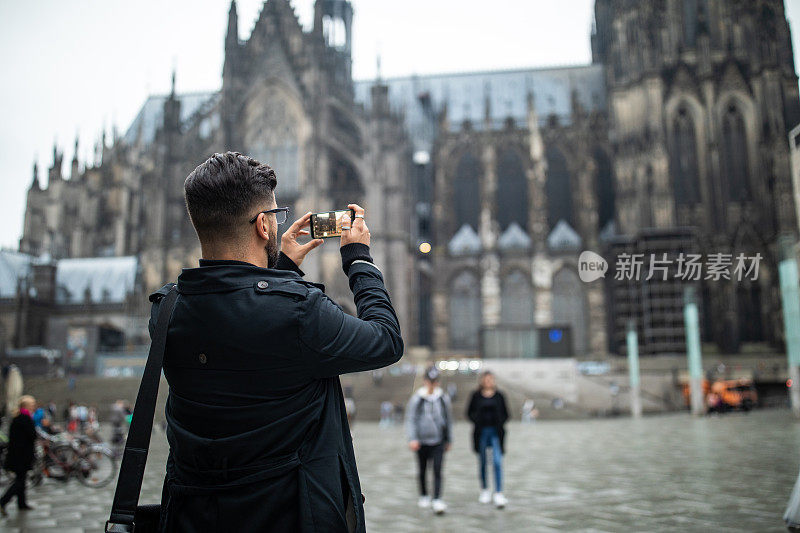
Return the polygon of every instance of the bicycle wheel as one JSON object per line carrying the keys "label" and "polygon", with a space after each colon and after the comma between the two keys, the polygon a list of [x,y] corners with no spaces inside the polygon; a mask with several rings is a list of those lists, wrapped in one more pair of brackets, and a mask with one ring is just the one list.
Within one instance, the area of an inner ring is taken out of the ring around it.
{"label": "bicycle wheel", "polygon": [[0,486],[4,486],[10,483],[11,477],[10,473],[6,471],[3,467],[5,463],[6,447],[0,447]]}
{"label": "bicycle wheel", "polygon": [[81,483],[89,487],[98,488],[105,486],[113,480],[116,470],[116,462],[111,452],[105,449],[96,448],[89,450],[81,456],[78,466],[76,475]]}
{"label": "bicycle wheel", "polygon": [[79,457],[72,445],[64,444],[52,447],[45,457],[43,472],[46,476],[58,480],[66,480],[70,473],[78,463]]}

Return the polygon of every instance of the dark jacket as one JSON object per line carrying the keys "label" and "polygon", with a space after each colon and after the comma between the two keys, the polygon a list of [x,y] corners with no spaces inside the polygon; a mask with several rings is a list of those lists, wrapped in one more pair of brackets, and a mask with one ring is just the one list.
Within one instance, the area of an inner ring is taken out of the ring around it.
{"label": "dark jacket", "polygon": [[[494,418],[498,423],[492,426],[497,429],[500,441],[501,451],[505,454],[505,434],[504,425],[509,417],[505,398],[501,392],[497,391],[491,399],[491,407],[494,411]],[[467,408],[467,417],[474,423],[473,438],[473,445],[475,453],[479,453],[480,434],[483,428],[487,426],[482,422],[479,411],[478,404],[480,400],[487,400],[484,398],[482,399],[480,389],[473,392]]]}
{"label": "dark jacket", "polygon": [[[166,406],[167,433],[170,449],[162,499],[162,529],[166,531],[365,532],[362,497],[339,378],[339,374],[380,368],[400,360],[403,348],[399,325],[379,270],[372,263],[356,262],[347,269],[359,318],[350,316],[324,294],[322,286],[304,281],[296,271],[264,269],[243,262],[203,262],[199,268],[184,269],[177,282],[179,296],[170,323],[163,368],[170,390]],[[155,324],[160,298],[170,290],[167,285],[151,297],[154,302],[150,328]]]}
{"label": "dark jacket", "polygon": [[34,422],[30,416],[20,413],[11,422],[8,435],[9,439],[4,467],[9,471],[18,472],[26,471],[31,469],[33,464],[35,455],[34,450],[36,438],[36,434]]}

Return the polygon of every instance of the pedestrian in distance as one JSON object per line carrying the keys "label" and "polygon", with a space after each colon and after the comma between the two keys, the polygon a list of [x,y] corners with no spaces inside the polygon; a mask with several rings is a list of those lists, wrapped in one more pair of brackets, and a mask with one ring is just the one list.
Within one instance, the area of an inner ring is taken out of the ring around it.
{"label": "pedestrian in distance", "polygon": [[346,387],[344,390],[344,402],[347,419],[349,425],[353,425],[357,411],[357,407],[353,395],[353,391],[352,387]]}
{"label": "pedestrian in distance", "polygon": [[527,397],[523,403],[521,421],[529,424],[534,422],[536,417],[534,413],[538,410],[535,409],[535,401]]}
{"label": "pedestrian in distance", "polygon": [[380,405],[380,420],[379,427],[385,428],[390,426],[394,423],[392,419],[394,408],[393,404],[387,400],[383,400]]}
{"label": "pedestrian in distance", "polygon": [[457,397],[457,389],[458,391],[457,385],[454,381],[450,381],[447,386],[447,394],[452,402],[455,402]]}
{"label": "pedestrian in distance", "polygon": [[184,185],[186,207],[200,241],[201,257],[197,268],[184,268],[175,285],[167,284],[149,297],[153,303],[150,326],[152,337],[164,299],[175,289],[178,297],[169,320],[162,371],[170,387],[165,412],[170,449],[162,495],[160,529],[171,532],[287,532],[364,533],[366,529],[362,495],[339,375],[376,369],[398,362],[404,352],[400,328],[381,273],[369,253],[370,235],[362,206],[349,204],[354,216],[342,216],[339,246],[343,271],[353,295],[357,316],[348,314],[324,293],[324,286],[305,280],[300,267],[308,253],[323,244],[322,238],[298,243],[311,223],[311,212],[299,217],[278,239],[278,226],[286,221],[288,208],[277,207],[275,189],[279,180],[272,168],[240,153],[213,154],[188,175]]}
{"label": "pedestrian in distance", "polygon": [[[509,503],[503,493],[503,468],[502,464],[505,442],[505,434],[504,425],[509,417],[506,402],[502,393],[497,389],[494,375],[489,370],[480,374],[478,389],[472,393],[467,410],[467,417],[474,423],[473,440],[473,449],[478,454],[481,489],[478,502],[486,504],[493,502],[497,508],[502,509]],[[488,449],[492,449],[492,458],[494,473],[494,495],[489,489],[487,477],[487,464],[486,453]]]}
{"label": "pedestrian in distance", "polygon": [[63,410],[63,421],[67,424],[68,424],[72,417],[72,415],[74,403],[72,400],[68,400]]}
{"label": "pedestrian in distance", "polygon": [[117,457],[121,457],[125,441],[125,430],[126,420],[125,405],[123,400],[117,400],[112,406],[110,419],[112,427],[112,431],[110,443],[112,450]]}
{"label": "pedestrian in distance", "polygon": [[45,419],[48,417],[47,413],[45,409],[41,404],[37,404],[32,416],[33,421],[36,428],[41,428]]}
{"label": "pedestrian in distance", "polygon": [[79,421],[79,406],[74,403],[75,402],[70,402],[67,429],[68,432],[73,433],[77,433],[78,429]]}
{"label": "pedestrian in distance", "polygon": [[36,430],[32,415],[37,403],[32,396],[25,395],[20,398],[18,413],[12,420],[9,430],[9,439],[4,467],[7,470],[15,474],[14,481],[0,498],[0,515],[7,518],[8,514],[5,508],[12,498],[16,495],[18,508],[22,511],[33,508],[27,504],[25,490],[27,471],[32,468],[35,456],[34,450],[36,438]]}
{"label": "pedestrian in distance", "polygon": [[89,411],[87,406],[83,405],[78,405],[76,410],[77,412],[78,426],[78,430],[81,434],[85,434],[89,417]]}
{"label": "pedestrian in distance", "polygon": [[[448,507],[442,499],[443,465],[445,452],[450,450],[452,430],[452,412],[450,399],[439,386],[439,373],[434,366],[425,371],[423,386],[413,394],[406,408],[406,430],[409,448],[417,454],[420,497],[417,504],[422,508],[431,508],[437,514],[443,514]],[[433,477],[433,498],[431,499],[427,489],[426,475],[428,463],[432,463]]]}
{"label": "pedestrian in distance", "polygon": [[52,420],[50,421],[55,422],[56,418],[57,411],[57,407],[54,401],[52,399],[47,402],[46,406],[47,416]]}

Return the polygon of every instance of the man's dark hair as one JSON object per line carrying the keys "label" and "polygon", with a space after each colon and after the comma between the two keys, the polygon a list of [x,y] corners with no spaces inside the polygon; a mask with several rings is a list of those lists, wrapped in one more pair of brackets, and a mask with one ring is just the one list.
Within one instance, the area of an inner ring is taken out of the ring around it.
{"label": "man's dark hair", "polygon": [[271,167],[240,153],[230,151],[223,154],[215,153],[191,172],[186,179],[184,186],[187,209],[198,236],[202,240],[218,238],[235,238],[249,219],[261,209],[267,209],[269,201],[274,199],[274,190],[277,184],[276,174]]}

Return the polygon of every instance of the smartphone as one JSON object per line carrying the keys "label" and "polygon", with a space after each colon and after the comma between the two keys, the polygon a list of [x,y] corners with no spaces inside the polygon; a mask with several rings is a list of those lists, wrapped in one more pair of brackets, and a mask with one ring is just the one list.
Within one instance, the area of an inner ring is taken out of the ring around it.
{"label": "smartphone", "polygon": [[351,224],[354,219],[354,210],[350,209],[311,214],[310,224],[310,235],[312,239],[338,237],[341,235],[341,220],[343,215],[350,214]]}

